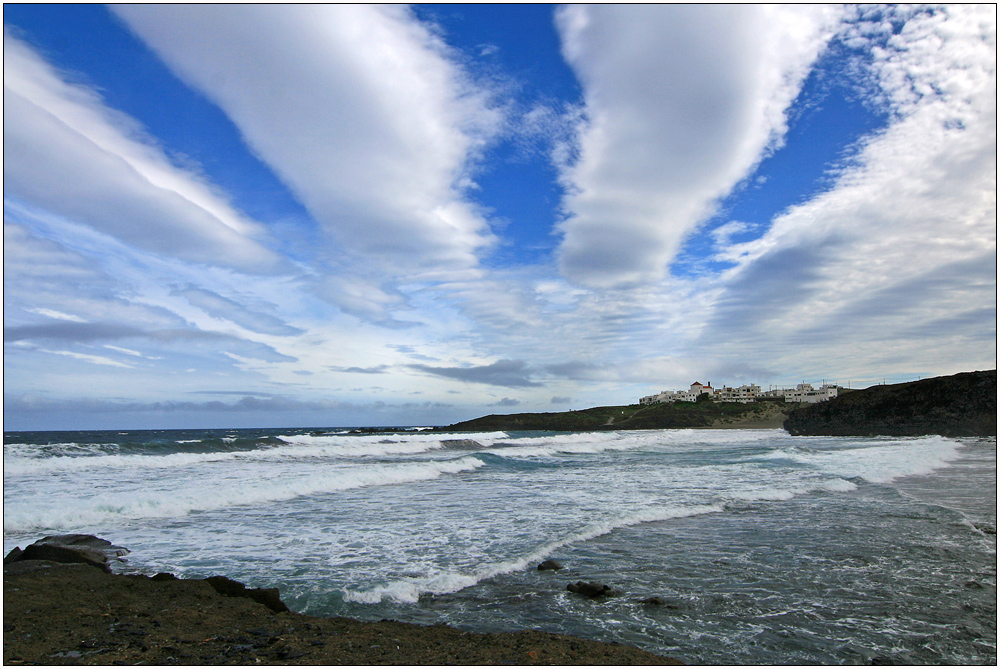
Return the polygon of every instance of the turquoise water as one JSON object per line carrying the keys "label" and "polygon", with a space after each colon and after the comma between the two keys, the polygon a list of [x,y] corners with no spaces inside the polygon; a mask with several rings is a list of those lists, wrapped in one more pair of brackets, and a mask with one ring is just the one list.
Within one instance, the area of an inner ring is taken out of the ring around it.
{"label": "turquoise water", "polygon": [[[362,436],[342,430],[281,430],[5,433],[4,443],[4,551],[51,533],[86,532],[133,549],[122,569],[196,577],[224,574],[256,587],[279,587],[289,607],[308,614],[440,623],[480,632],[533,628],[625,643],[699,664],[866,664],[874,662],[966,664],[996,663],[996,445],[994,439],[792,437],[781,430],[441,434],[418,430]],[[598,580],[621,590],[622,596],[594,602],[565,591],[567,582]],[[550,557],[567,567],[560,572],[538,572],[534,566]],[[666,606],[642,604],[650,596],[661,596]]]}

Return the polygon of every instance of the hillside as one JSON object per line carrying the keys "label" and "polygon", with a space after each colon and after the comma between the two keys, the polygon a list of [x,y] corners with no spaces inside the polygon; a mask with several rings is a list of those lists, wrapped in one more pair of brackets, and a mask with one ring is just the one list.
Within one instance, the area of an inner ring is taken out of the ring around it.
{"label": "hillside", "polygon": [[527,413],[485,416],[438,429],[444,431],[509,431],[513,430],[574,431],[726,427],[780,427],[780,418],[784,418],[785,404],[770,402],[747,404],[707,401],[695,402],[680,402],[669,404],[612,406],[597,407],[575,411],[547,413]]}
{"label": "hillside", "polygon": [[944,436],[995,436],[997,432],[997,397],[996,370],[961,373],[952,376],[936,377],[907,383],[875,386],[840,396],[829,401],[792,410],[783,427],[792,435],[864,436],[871,435],[910,436],[937,434]]}

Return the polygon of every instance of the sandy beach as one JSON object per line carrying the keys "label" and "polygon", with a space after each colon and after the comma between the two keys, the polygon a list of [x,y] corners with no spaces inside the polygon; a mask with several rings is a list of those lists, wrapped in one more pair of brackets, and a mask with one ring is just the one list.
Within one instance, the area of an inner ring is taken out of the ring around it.
{"label": "sandy beach", "polygon": [[173,664],[190,665],[356,665],[360,664],[459,665],[642,665],[681,664],[677,661],[630,647],[529,630],[512,633],[482,634],[466,632],[442,625],[424,626],[392,621],[365,622],[344,618],[319,618],[288,612],[278,613],[249,598],[219,595],[205,580],[155,580],[147,576],[107,574],[92,566],[41,561],[25,561],[4,566],[4,665],[40,664],[51,665]]}

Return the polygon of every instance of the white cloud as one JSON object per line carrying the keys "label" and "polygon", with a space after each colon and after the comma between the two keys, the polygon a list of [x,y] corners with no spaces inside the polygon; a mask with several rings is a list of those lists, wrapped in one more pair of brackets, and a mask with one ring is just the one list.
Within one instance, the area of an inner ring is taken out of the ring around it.
{"label": "white cloud", "polygon": [[259,225],[237,213],[195,173],[175,167],[159,148],[148,139],[134,120],[105,106],[97,94],[82,86],[67,83],[55,70],[4,29],[4,174],[5,198],[16,197],[89,225],[135,247],[199,262],[225,265],[253,272],[273,272],[281,263],[280,259],[253,239],[264,232]]}
{"label": "white cloud", "polygon": [[70,357],[94,364],[124,368],[132,368],[132,366],[106,357],[89,354],[84,354],[70,351],[60,350],[48,350],[42,349],[43,352]]}
{"label": "white cloud", "polygon": [[461,193],[472,162],[502,121],[481,90],[475,89],[452,60],[443,42],[404,7],[358,5],[116,6],[114,10],[182,79],[205,94],[233,120],[254,152],[284,181],[346,252],[334,255],[339,263],[352,262],[392,275],[427,269],[460,269],[476,265],[478,251],[494,240],[480,211]]}
{"label": "white cloud", "polygon": [[697,6],[620,6],[586,5],[561,8],[556,15],[565,57],[582,83],[586,103],[574,160],[563,166],[563,180],[569,191],[563,203],[568,218],[559,226],[564,237],[559,250],[560,268],[569,279],[591,287],[612,287],[645,283],[661,279],[686,236],[712,212],[715,202],[746,177],[767,151],[779,145],[786,129],[785,110],[794,99],[806,74],[833,32],[837,11],[827,7]]}
{"label": "white cloud", "polygon": [[146,357],[143,354],[137,351],[130,349],[107,344],[105,344],[104,347],[105,348],[136,357]]}
{"label": "white cloud", "polygon": [[[957,6],[931,11],[908,9],[903,30],[875,49],[874,73],[894,119],[886,129],[868,139],[851,167],[842,173],[832,189],[778,217],[769,231],[758,240],[728,247],[724,255],[739,264],[725,276],[711,327],[732,332],[731,351],[752,344],[764,356],[784,366],[818,370],[837,368],[855,378],[903,364],[914,370],[937,369],[943,374],[996,365],[996,133],[995,26],[988,8]],[[866,22],[851,26],[847,36],[857,45],[875,29]]]}
{"label": "white cloud", "polygon": [[27,311],[52,318],[62,320],[66,320],[76,322],[86,322],[86,319],[70,314],[65,313],[51,309],[41,308],[34,308],[32,309],[27,309]]}

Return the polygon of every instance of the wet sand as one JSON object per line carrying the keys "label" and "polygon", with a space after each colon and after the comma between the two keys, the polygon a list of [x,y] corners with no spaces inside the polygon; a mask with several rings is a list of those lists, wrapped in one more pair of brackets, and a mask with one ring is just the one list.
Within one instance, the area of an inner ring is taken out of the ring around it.
{"label": "wet sand", "polygon": [[182,664],[187,665],[363,665],[378,664],[429,665],[553,664],[558,665],[634,665],[681,664],[671,659],[626,646],[531,630],[512,633],[476,634],[441,625],[427,626],[391,621],[371,623],[344,618],[320,618],[289,612],[278,613],[250,598],[221,595],[205,580],[154,580],[146,576],[107,574],[92,566],[41,561],[26,561],[4,566],[3,665],[43,664],[52,665]]}

